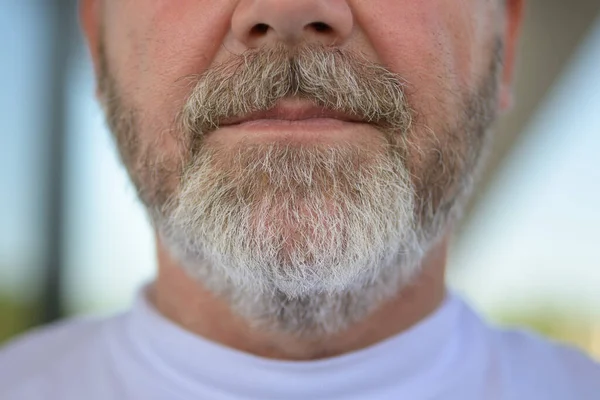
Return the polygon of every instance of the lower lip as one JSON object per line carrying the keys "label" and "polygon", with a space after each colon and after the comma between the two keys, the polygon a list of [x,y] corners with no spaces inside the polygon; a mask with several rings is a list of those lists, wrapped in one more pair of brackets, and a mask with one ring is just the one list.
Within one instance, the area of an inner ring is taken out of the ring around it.
{"label": "lower lip", "polygon": [[303,141],[323,141],[334,137],[338,139],[341,137],[349,138],[359,133],[364,134],[364,129],[375,130],[372,126],[365,123],[345,121],[331,118],[312,118],[301,120],[289,120],[265,119],[249,121],[238,124],[223,126],[213,133],[220,136],[227,133],[232,134],[235,132],[250,134],[254,137],[267,138],[280,138]]}

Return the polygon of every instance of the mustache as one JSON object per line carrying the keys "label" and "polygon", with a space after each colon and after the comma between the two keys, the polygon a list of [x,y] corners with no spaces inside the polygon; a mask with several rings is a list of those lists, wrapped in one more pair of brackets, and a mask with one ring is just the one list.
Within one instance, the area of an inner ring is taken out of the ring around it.
{"label": "mustache", "polygon": [[410,127],[413,115],[406,98],[406,83],[396,74],[358,53],[342,49],[311,45],[293,48],[282,45],[247,51],[209,69],[202,74],[192,77],[196,82],[180,114],[182,129],[194,138],[199,138],[219,128],[222,122],[229,119],[272,109],[280,99],[297,98],[313,102],[316,106],[345,114],[357,119],[397,133],[407,132]]}

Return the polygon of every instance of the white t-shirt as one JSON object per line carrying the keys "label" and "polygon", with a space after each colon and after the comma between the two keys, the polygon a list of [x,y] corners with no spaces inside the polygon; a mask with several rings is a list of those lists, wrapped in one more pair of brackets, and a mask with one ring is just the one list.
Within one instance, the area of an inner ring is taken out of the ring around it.
{"label": "white t-shirt", "polygon": [[451,293],[436,312],[407,331],[363,350],[319,361],[290,362],[265,359],[228,348],[189,333],[159,315],[146,300],[142,291],[131,310],[121,315],[103,320],[77,320],[58,324],[27,335],[0,351],[0,399],[5,400],[260,400],[366,400],[600,400],[600,366],[575,350],[548,342],[526,333],[495,330],[485,325],[460,299]]}

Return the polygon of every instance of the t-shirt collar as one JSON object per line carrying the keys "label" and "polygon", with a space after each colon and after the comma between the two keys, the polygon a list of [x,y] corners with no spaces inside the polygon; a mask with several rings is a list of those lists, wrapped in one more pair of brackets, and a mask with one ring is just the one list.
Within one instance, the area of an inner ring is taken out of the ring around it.
{"label": "t-shirt collar", "polygon": [[129,315],[127,332],[137,357],[145,357],[148,364],[160,363],[161,369],[193,390],[194,385],[213,385],[231,393],[233,397],[238,393],[239,398],[257,399],[274,398],[298,399],[323,398],[347,398],[349,388],[359,398],[369,398],[369,392],[385,390],[386,386],[394,387],[395,393],[405,385],[406,392],[414,395],[416,391],[428,386],[439,372],[455,350],[457,329],[462,302],[450,292],[436,311],[406,331],[369,347],[339,356],[313,361],[285,361],[269,359],[242,352],[205,339],[185,330],[159,314],[148,300],[146,287],[141,290]]}

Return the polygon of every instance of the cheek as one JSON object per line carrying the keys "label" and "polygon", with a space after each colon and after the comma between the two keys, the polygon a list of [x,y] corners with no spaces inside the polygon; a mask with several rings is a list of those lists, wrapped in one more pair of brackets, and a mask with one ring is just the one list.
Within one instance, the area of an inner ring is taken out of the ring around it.
{"label": "cheek", "polygon": [[217,2],[208,0],[115,0],[109,9],[105,33],[110,70],[118,84],[120,93],[129,105],[137,110],[140,122],[139,131],[141,141],[153,146],[160,145],[166,151],[177,148],[172,136],[161,134],[172,130],[174,118],[190,88],[186,77],[200,73],[209,66],[218,50],[229,28],[228,19],[236,2],[232,0],[221,0]]}
{"label": "cheek", "polygon": [[480,0],[381,0],[378,7],[373,7],[371,2],[365,0],[355,2],[355,14],[369,46],[379,61],[406,79],[410,98],[414,109],[423,114],[432,114],[438,117],[457,114],[461,95],[476,86],[475,81],[481,71],[475,62],[481,55],[481,32],[477,22],[481,19],[483,11]]}
{"label": "cheek", "polygon": [[469,132],[462,131],[465,116],[465,101],[481,82],[481,78],[488,72],[490,59],[490,43],[494,36],[490,23],[493,14],[489,2],[477,0],[381,0],[377,9],[366,0],[356,2],[356,15],[361,17],[360,26],[378,60],[406,80],[408,99],[416,114],[414,128],[407,139],[408,145],[407,164],[412,176],[419,177],[415,183],[420,193],[426,193],[434,204],[440,204],[447,195],[452,195],[457,189],[457,179],[464,173],[465,167],[463,160],[468,148]]}

